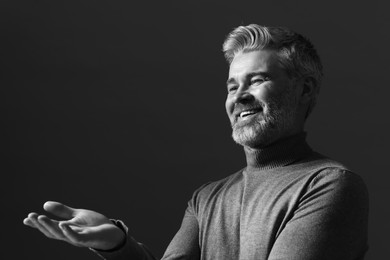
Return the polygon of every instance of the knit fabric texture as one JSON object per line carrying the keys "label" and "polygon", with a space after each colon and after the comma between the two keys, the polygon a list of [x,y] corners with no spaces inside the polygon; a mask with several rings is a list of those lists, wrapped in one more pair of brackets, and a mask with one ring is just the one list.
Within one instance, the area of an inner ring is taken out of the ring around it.
{"label": "knit fabric texture", "polygon": [[[329,259],[356,260],[363,259],[367,250],[368,196],[366,187],[361,178],[341,164],[312,151],[305,141],[305,134],[303,133],[278,142],[264,149],[258,150],[246,149],[247,167],[219,181],[207,183],[195,191],[189,202],[180,228],[168,247],[162,259],[194,259],[217,260],[239,259],[246,260],[264,260],[289,259],[294,260]],[[126,244],[119,250],[112,252],[95,252],[105,259],[119,260],[126,259],[156,259],[148,249],[129,235]]]}

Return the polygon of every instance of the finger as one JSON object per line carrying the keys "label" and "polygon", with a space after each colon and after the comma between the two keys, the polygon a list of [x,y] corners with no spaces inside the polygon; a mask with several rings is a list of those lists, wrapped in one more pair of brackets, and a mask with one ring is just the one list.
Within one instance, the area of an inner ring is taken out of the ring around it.
{"label": "finger", "polygon": [[34,223],[32,219],[35,216],[33,215],[37,216],[39,214],[35,213],[29,213],[29,214],[23,221],[24,224],[33,228],[37,228]]}
{"label": "finger", "polygon": [[59,224],[59,226],[68,240],[73,244],[77,246],[85,246],[84,243],[85,242],[83,238],[80,234],[76,232],[66,223],[63,222]]}
{"label": "finger", "polygon": [[29,218],[25,218],[23,221],[23,224],[31,227],[34,228],[34,227]]}
{"label": "finger", "polygon": [[34,213],[30,213],[28,217],[30,220],[33,226],[36,228],[47,237],[50,238],[55,238],[49,231],[38,222],[38,214]]}
{"label": "finger", "polygon": [[72,208],[61,203],[52,201],[47,201],[43,206],[44,209],[54,215],[64,219],[69,219],[74,217],[77,211],[77,209]]}
{"label": "finger", "polygon": [[66,240],[66,238],[62,231],[59,227],[59,222],[55,220],[53,220],[44,215],[42,215],[37,218],[39,223],[55,238],[61,240]]}

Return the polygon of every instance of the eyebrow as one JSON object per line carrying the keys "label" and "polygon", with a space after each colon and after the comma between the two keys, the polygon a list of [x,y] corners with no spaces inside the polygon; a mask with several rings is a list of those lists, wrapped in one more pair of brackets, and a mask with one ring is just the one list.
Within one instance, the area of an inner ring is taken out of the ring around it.
{"label": "eyebrow", "polygon": [[[265,77],[269,76],[269,73],[265,72],[251,72],[253,73],[248,73],[245,77],[246,79],[255,77],[256,76],[261,76]],[[229,78],[226,83],[227,85],[232,84],[238,82],[233,78]]]}
{"label": "eyebrow", "polygon": [[236,81],[234,78],[230,78],[226,81],[226,85],[232,84],[237,82]]}

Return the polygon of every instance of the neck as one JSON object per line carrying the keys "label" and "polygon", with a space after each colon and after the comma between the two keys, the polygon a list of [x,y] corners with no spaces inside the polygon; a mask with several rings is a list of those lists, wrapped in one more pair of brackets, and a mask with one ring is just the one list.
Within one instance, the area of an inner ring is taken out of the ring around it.
{"label": "neck", "polygon": [[301,133],[290,136],[279,140],[265,147],[261,148],[256,148],[244,147],[247,163],[247,170],[263,170],[270,169],[287,165],[302,158],[312,151],[305,141],[306,137],[306,132],[301,132]]}

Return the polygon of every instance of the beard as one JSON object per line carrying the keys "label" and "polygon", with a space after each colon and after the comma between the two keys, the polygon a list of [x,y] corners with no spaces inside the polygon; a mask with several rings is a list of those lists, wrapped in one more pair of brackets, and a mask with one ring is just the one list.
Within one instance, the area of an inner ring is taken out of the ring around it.
{"label": "beard", "polygon": [[263,107],[262,111],[247,121],[237,122],[237,118],[232,124],[232,137],[237,144],[253,148],[261,148],[266,146],[277,140],[293,129],[297,113],[297,101],[293,98],[292,91],[290,89],[276,97],[271,98],[265,102],[257,101],[253,104],[248,104],[251,108],[252,106]]}

